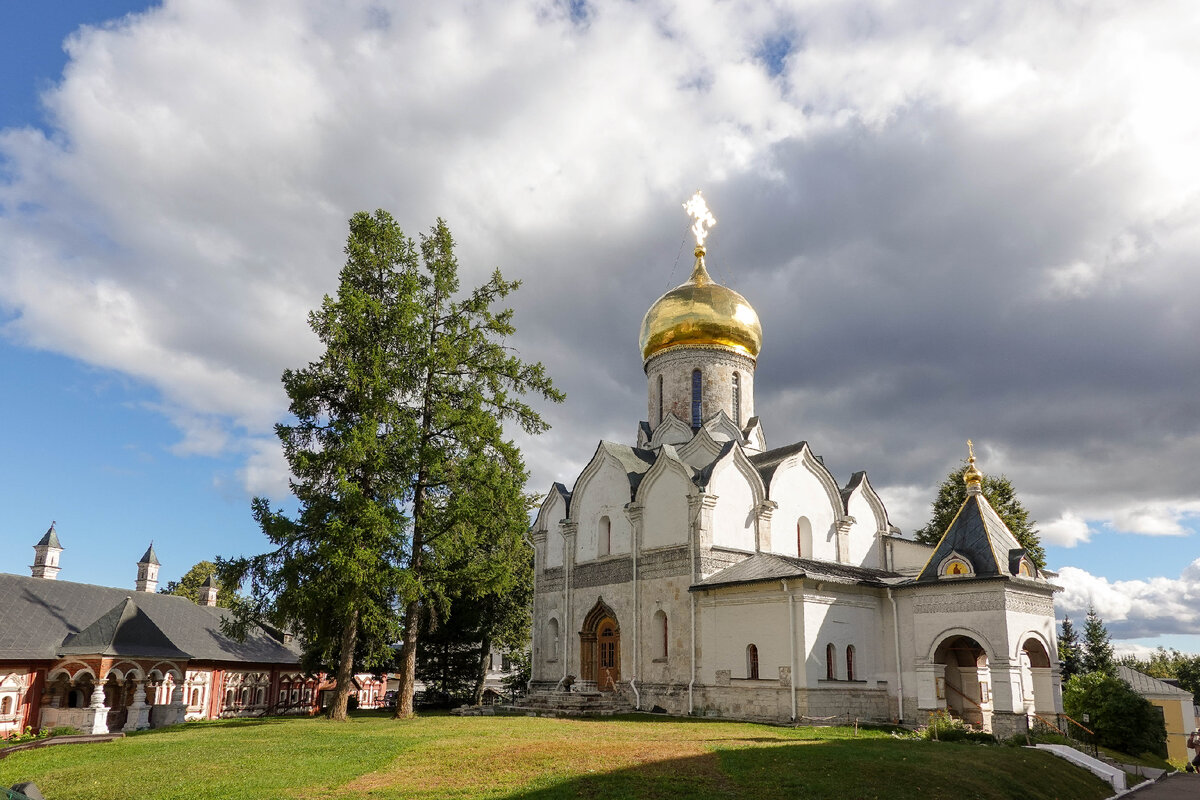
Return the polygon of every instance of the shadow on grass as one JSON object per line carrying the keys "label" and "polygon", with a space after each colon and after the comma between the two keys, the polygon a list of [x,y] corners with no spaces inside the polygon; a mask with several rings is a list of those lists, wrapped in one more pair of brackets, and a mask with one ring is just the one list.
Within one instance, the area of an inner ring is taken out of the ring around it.
{"label": "shadow on grass", "polygon": [[842,800],[849,798],[886,798],[890,800],[939,800],[1031,798],[1035,800],[1100,800],[1112,794],[1108,784],[1062,760],[1041,752],[999,746],[878,740],[777,741],[775,745],[722,748],[711,753],[656,762],[610,772],[589,774],[507,795],[505,800],[559,800],[563,798],[643,798],[666,800],[724,798]]}

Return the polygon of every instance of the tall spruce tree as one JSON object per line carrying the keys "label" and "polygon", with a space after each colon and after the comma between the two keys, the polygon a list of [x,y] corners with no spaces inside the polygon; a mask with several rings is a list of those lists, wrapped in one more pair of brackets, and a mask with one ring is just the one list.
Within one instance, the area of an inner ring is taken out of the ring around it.
{"label": "tall spruce tree", "polygon": [[309,314],[309,324],[326,350],[304,369],[285,371],[282,378],[295,423],[275,425],[292,477],[289,483],[299,508],[294,518],[259,496],[252,503],[253,515],[275,549],[257,557],[220,560],[222,580],[238,585],[250,581],[250,595],[235,607],[231,631],[238,634],[262,617],[298,632],[303,646],[302,665],[310,672],[333,669],[338,684],[328,716],[345,720],[353,672],[383,666],[393,657],[389,646],[400,634],[395,612],[405,585],[405,500],[415,463],[412,444],[416,428],[411,409],[401,401],[412,382],[404,355],[412,349],[413,327],[420,314],[416,249],[384,211],[372,215],[361,212],[352,217],[336,298],[326,296],[320,309]]}
{"label": "tall spruce tree", "polygon": [[[981,488],[984,496],[1002,519],[1039,570],[1045,567],[1046,556],[1033,521],[1019,499],[1009,478],[1003,475],[984,475]],[[967,497],[966,487],[962,477],[968,465],[968,461],[964,459],[957,468],[952,469],[940,486],[932,506],[932,519],[914,534],[915,540],[935,546],[949,527]]]}
{"label": "tall spruce tree", "polygon": [[1093,606],[1089,605],[1085,621],[1081,664],[1083,672],[1102,672],[1115,675],[1116,669],[1116,663],[1114,653],[1109,634],[1103,620],[1095,610]]}
{"label": "tall spruce tree", "polygon": [[562,399],[540,364],[524,364],[504,343],[514,331],[511,310],[493,311],[492,306],[520,286],[495,272],[485,284],[457,300],[459,285],[453,238],[440,218],[416,248],[385,211],[353,216],[337,298],[327,298],[309,322],[327,350],[304,370],[284,372],[284,382],[297,424],[276,426],[294,479],[290,482],[300,508],[295,520],[257,497],[253,513],[276,550],[257,557],[221,563],[226,581],[251,580],[251,597],[235,609],[235,627],[267,614],[302,633],[305,666],[312,670],[336,664],[337,692],[329,716],[343,720],[353,671],[376,668],[392,660],[391,644],[402,638],[398,716],[411,716],[416,647],[425,604],[448,595],[444,587],[459,577],[442,568],[481,536],[495,534],[495,528],[479,525],[480,506],[459,500],[485,491],[501,472],[510,480],[525,479],[518,448],[503,436],[506,421],[532,434],[548,427],[521,396],[531,391],[556,402]]}
{"label": "tall spruce tree", "polygon": [[1081,672],[1081,652],[1077,634],[1069,616],[1064,616],[1058,643],[1058,654],[1060,663],[1062,680],[1065,681],[1072,676]]}

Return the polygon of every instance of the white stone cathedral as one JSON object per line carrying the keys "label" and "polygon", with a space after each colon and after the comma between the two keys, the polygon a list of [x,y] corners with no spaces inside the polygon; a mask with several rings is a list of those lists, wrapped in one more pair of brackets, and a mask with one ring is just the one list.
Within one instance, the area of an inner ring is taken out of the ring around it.
{"label": "white stone cathedral", "polygon": [[935,548],[902,537],[863,471],[841,485],[805,441],[770,450],[754,405],[754,373],[763,338],[757,313],[739,293],[713,282],[706,270],[703,217],[698,217],[695,267],[689,280],[659,298],[644,316],[640,341],[648,383],[648,421],[640,422],[635,446],[603,441],[570,490],[555,482],[541,507],[532,530],[536,549],[533,655],[534,691],[610,692],[643,710],[794,722],[832,718],[921,723],[939,708],[1002,736],[1023,731],[1037,714],[1052,722],[1062,707],[1052,595],[1057,588],[1038,570],[983,496],[973,458],[965,475],[969,497]]}

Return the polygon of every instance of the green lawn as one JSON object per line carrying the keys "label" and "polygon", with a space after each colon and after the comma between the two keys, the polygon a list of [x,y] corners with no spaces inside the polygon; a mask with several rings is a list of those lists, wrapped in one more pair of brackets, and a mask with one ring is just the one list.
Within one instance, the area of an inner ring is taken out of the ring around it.
{"label": "green lawn", "polygon": [[1107,784],[1045,753],[1010,747],[899,740],[882,731],[835,728],[780,728],[762,725],[640,716],[605,720],[562,720],[520,717],[456,717],[432,715],[401,723],[367,712],[344,724],[318,719],[237,720],[195,724],[134,735],[106,744],[70,745],[16,753],[0,761],[0,785],[33,779],[50,800],[268,800],[288,798],[661,798],[676,800],[687,798],[884,798],[1048,798],[1098,800],[1112,794]]}

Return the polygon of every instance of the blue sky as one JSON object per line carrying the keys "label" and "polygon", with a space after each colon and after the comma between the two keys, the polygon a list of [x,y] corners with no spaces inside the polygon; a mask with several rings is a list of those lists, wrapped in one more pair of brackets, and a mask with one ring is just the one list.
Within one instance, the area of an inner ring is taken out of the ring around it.
{"label": "blue sky", "polygon": [[1198,12],[1184,1],[1084,9],[964,3],[955,16],[933,15],[921,2],[821,7],[708,3],[698,14],[670,1],[615,5],[541,0],[482,9],[469,3],[170,2],[153,5],[103,1],[0,4],[0,334],[4,458],[0,459],[0,571],[25,572],[35,543],[53,519],[65,546],[63,579],[132,586],[136,561],[152,538],[168,581],[201,559],[264,548],[247,509],[255,493],[286,501],[285,476],[270,426],[286,409],[278,375],[317,354],[304,314],[335,286],[346,219],[357,209],[387,207],[413,235],[443,215],[457,236],[467,283],[497,267],[527,283],[516,298],[519,349],[545,364],[569,398],[547,413],[553,432],[525,445],[534,489],[573,480],[600,438],[631,442],[646,405],[635,336],[644,308],[680,278],[681,201],[701,186],[719,220],[710,240],[710,267],[757,306],[765,334],[756,399],[771,446],[806,438],[841,480],[865,468],[903,531],[922,526],[935,485],[975,439],[982,469],[1009,474],[1042,529],[1051,567],[1062,570],[1061,614],[1095,603],[1122,643],[1200,649],[1200,499],[1189,473],[1200,458],[1200,206],[1199,111],[1185,99],[1200,77]]}

